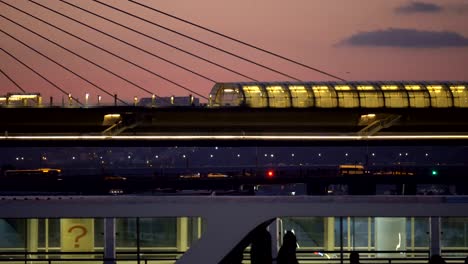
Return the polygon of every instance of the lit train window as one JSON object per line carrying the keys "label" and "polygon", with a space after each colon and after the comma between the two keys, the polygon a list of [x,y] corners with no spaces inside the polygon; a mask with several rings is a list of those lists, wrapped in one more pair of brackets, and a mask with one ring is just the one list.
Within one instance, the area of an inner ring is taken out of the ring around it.
{"label": "lit train window", "polygon": [[372,108],[383,107],[384,103],[383,96],[381,92],[376,90],[374,86],[368,85],[361,85],[356,87],[359,92],[360,104],[361,107],[368,108]]}
{"label": "lit train window", "polygon": [[301,108],[312,107],[313,103],[312,96],[309,90],[304,86],[289,86],[289,89],[291,94],[293,107]]}
{"label": "lit train window", "polygon": [[336,92],[336,91],[331,88],[327,86],[313,86],[312,90],[315,98],[316,105],[317,107],[326,108],[333,108],[337,107]]}
{"label": "lit train window", "polygon": [[450,90],[452,91],[454,102],[454,106],[457,107],[468,107],[468,86],[458,85],[454,85],[456,86],[450,86]]}
{"label": "lit train window", "polygon": [[266,89],[268,94],[269,102],[269,107],[278,108],[283,108],[290,107],[290,100],[288,91],[285,91],[285,88],[281,86],[277,85],[275,86],[267,86]]}
{"label": "lit train window", "polygon": [[426,108],[430,106],[430,98],[429,94],[425,89],[424,91],[420,85],[406,85],[404,86],[408,93],[409,101],[409,106],[413,108]]}
{"label": "lit train window", "polygon": [[431,101],[431,106],[434,107],[451,107],[452,105],[452,100],[450,92],[445,86],[439,85],[428,85],[426,87],[430,95]]}
{"label": "lit train window", "polygon": [[214,102],[215,106],[239,106],[242,98],[242,96],[240,93],[238,88],[234,86],[223,86],[218,91],[215,97],[215,98]]}
{"label": "lit train window", "polygon": [[339,107],[344,108],[350,108],[359,107],[359,94],[348,85],[337,85],[333,88],[335,88],[337,94],[338,102]]}
{"label": "lit train window", "polygon": [[242,88],[244,92],[245,96],[246,104],[251,107],[256,108],[267,107],[267,98],[263,91],[261,90],[263,90],[260,86],[256,85],[251,85],[253,86],[243,86]]}
{"label": "lit train window", "polygon": [[403,90],[397,85],[382,85],[381,88],[384,94],[385,106],[389,108],[404,108],[408,107],[408,96],[407,92]]}

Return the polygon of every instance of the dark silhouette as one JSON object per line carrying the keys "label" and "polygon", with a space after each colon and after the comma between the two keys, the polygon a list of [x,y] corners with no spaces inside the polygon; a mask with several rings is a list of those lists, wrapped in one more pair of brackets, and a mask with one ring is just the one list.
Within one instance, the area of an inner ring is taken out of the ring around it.
{"label": "dark silhouette", "polygon": [[467,256],[464,261],[464,264],[468,264],[468,256]]}
{"label": "dark silhouette", "polygon": [[277,262],[277,264],[298,264],[298,262],[296,256],[296,249],[297,243],[296,236],[290,231],[289,231],[284,235],[283,239],[283,243],[278,253]]}
{"label": "dark silhouette", "polygon": [[351,252],[349,256],[350,262],[350,264],[360,264],[360,262],[359,253],[354,251],[352,252]]}
{"label": "dark silhouette", "polygon": [[253,236],[252,241],[250,254],[251,258],[251,264],[271,264],[272,262],[271,234],[264,228],[257,230]]}
{"label": "dark silhouette", "polygon": [[446,264],[445,260],[439,255],[437,254],[431,256],[428,263],[431,264]]}

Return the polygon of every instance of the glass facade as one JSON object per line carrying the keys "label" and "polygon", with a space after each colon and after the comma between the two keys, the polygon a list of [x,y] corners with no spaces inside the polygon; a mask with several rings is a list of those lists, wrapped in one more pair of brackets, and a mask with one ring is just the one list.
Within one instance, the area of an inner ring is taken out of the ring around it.
{"label": "glass facade", "polygon": [[[91,259],[102,258],[105,244],[104,219],[100,218],[88,219],[81,218],[67,219],[0,219],[0,246],[1,258],[6,257],[13,259],[22,259],[26,257],[36,259],[78,258]],[[115,218],[115,247],[117,258],[135,260],[143,254],[152,259],[175,259],[190,247],[194,241],[198,240],[202,234],[202,220],[198,217],[163,217],[159,218]]]}
{"label": "glass facade", "polygon": [[[261,107],[282,108],[294,107],[299,108],[313,107],[324,108],[379,108],[383,107],[390,108],[430,108],[468,107],[468,84],[464,83],[404,83],[389,82],[369,83],[344,83],[322,82],[320,83],[222,83],[214,86],[210,95],[215,100],[211,106],[245,106],[257,108]],[[241,93],[238,87],[242,87]]]}

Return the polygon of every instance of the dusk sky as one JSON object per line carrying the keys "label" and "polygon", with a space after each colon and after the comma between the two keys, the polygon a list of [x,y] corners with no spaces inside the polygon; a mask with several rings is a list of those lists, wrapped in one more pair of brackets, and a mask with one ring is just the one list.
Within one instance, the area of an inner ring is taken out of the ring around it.
{"label": "dusk sky", "polygon": [[[142,3],[319,69],[348,80],[468,80],[468,0],[411,1],[405,0],[243,0],[231,1],[209,0],[181,0],[163,1],[136,0]],[[131,100],[132,96],[147,97],[151,95],[12,23],[6,17],[69,49],[103,67],[160,96],[183,96],[191,93],[43,23],[9,6],[23,10],[75,35],[201,94],[207,96],[214,83],[176,67],[36,5],[32,1],[20,0],[0,0],[0,29],[24,42],[102,88],[126,100]],[[10,53],[67,92],[83,101],[86,92],[90,93],[93,102],[101,94],[104,101],[111,101],[111,97],[31,50],[1,31],[0,69],[28,92],[39,92],[46,98],[53,96],[59,102],[63,94],[58,90],[4,52]],[[263,81],[294,81],[283,76],[214,50],[112,9],[92,0],[65,0],[73,4],[106,17],[165,42],[191,52],[255,79]],[[248,79],[217,67],[103,20],[58,0],[33,0],[159,56],[220,82],[250,81]],[[333,79],[315,72],[240,45],[167,17],[125,0],[98,0],[105,3],[280,71],[304,81],[320,81]],[[0,95],[20,90],[2,73],[0,79]]]}

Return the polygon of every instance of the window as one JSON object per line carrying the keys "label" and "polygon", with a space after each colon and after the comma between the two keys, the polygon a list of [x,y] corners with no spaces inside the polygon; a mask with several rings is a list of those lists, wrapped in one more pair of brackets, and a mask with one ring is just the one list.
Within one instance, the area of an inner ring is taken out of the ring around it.
{"label": "window", "polygon": [[468,107],[468,93],[467,86],[459,85],[453,85],[455,86],[450,86],[450,89],[453,95],[454,105],[456,107]]}
{"label": "window", "polygon": [[256,85],[251,85],[253,86],[243,86],[242,88],[244,92],[245,96],[246,104],[251,107],[255,108],[259,108],[266,107],[267,105],[267,98],[266,96],[262,90],[263,90],[260,86]]}
{"label": "window", "polygon": [[316,105],[317,107],[326,108],[332,108],[337,107],[336,93],[334,90],[327,86],[313,86],[312,90],[315,98]]}
{"label": "window", "polygon": [[288,91],[283,87],[278,85],[274,86],[267,86],[266,89],[268,94],[269,102],[269,107],[278,108],[283,108],[290,107],[290,100]]}
{"label": "window", "polygon": [[358,93],[349,86],[347,85],[337,85],[336,84],[335,89],[337,93],[338,101],[338,106],[342,108],[350,108],[359,107],[359,100]]}
{"label": "window", "polygon": [[357,86],[357,90],[359,91],[360,102],[360,106],[363,107],[368,108],[372,108],[383,107],[384,105],[383,96],[381,92],[375,89],[375,87],[370,85],[360,85],[362,86]]}
{"label": "window", "polygon": [[451,107],[452,105],[452,100],[450,92],[447,88],[441,85],[428,85],[426,87],[430,95],[431,99],[431,106],[434,107]]}
{"label": "window", "polygon": [[430,106],[430,100],[428,92],[421,86],[419,85],[405,85],[405,89],[407,90],[409,99],[409,106],[415,108],[426,108]]}
{"label": "window", "polygon": [[293,107],[302,108],[311,107],[313,106],[313,102],[312,95],[309,89],[308,89],[304,86],[289,86],[289,90],[291,94]]}

